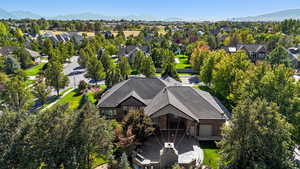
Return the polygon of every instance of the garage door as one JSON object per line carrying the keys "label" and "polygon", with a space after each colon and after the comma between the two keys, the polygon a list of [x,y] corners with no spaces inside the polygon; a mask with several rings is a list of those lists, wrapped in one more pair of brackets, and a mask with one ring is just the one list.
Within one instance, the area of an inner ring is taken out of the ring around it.
{"label": "garage door", "polygon": [[212,125],[200,125],[199,136],[202,137],[207,137],[212,136]]}

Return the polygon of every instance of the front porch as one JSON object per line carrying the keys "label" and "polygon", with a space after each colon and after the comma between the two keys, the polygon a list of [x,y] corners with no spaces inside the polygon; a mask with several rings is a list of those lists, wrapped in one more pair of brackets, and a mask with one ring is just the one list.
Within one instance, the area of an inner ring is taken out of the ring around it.
{"label": "front porch", "polygon": [[223,120],[202,120],[196,121],[192,119],[184,117],[169,113],[170,114],[167,114],[152,118],[160,133],[169,135],[170,140],[172,140],[172,136],[176,135],[176,133],[183,133],[188,136],[192,136],[196,139],[200,141],[204,141],[221,140],[220,132],[220,128],[224,122]]}

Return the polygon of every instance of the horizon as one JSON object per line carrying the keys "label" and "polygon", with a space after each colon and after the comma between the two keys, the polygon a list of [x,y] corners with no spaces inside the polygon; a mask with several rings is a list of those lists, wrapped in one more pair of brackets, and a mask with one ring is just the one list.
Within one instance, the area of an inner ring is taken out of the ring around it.
{"label": "horizon", "polygon": [[[100,2],[96,0],[86,0],[83,2],[79,0],[66,0],[62,1],[56,0],[48,1],[50,0],[45,0],[41,2],[36,0],[29,0],[25,1],[19,0],[12,0],[8,2],[2,2],[1,8],[7,11],[27,11],[45,17],[52,17],[62,15],[66,15],[86,13],[100,14],[106,16],[129,16],[133,15],[140,16],[147,16],[155,18],[179,18],[185,20],[209,20],[213,21],[244,17],[261,15],[269,13],[293,9],[298,9],[294,7],[300,6],[300,1],[294,0],[281,1],[267,0],[263,1],[255,0],[243,2],[240,0],[231,0],[231,2],[224,0],[212,0],[208,2],[199,2],[196,0],[191,0],[187,3],[181,0],[166,0],[162,2],[158,0],[153,0],[150,2],[141,2],[137,0],[129,0],[125,2],[121,0],[116,0]],[[268,4],[272,3],[272,5]]]}

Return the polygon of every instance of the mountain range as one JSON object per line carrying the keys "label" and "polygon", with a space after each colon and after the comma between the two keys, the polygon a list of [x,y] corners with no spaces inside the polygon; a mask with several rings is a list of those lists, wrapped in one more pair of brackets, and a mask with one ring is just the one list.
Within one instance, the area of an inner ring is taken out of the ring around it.
{"label": "mountain range", "polygon": [[3,9],[0,9],[0,19],[38,19],[43,18],[57,20],[123,20],[121,19],[128,20],[136,20],[155,21],[183,21],[183,19],[179,18],[158,18],[150,16],[143,15],[139,15],[119,16],[109,16],[93,13],[82,13],[72,14],[53,16],[43,16],[27,11],[14,11],[10,12]]}
{"label": "mountain range", "polygon": [[236,18],[231,19],[229,20],[240,21],[282,21],[286,19],[300,19],[300,9],[288,9],[290,10],[285,10],[269,13],[261,15]]}
{"label": "mountain range", "polygon": [[[7,11],[3,9],[0,9],[0,19],[36,19],[43,18],[57,20],[122,20],[120,19],[129,20],[133,20],[156,21],[184,21],[184,19],[173,17],[175,18],[159,18],[151,16],[141,15],[118,16],[109,16],[93,13],[82,13],[72,14],[53,16],[42,16],[29,11]],[[285,19],[300,19],[300,9],[288,9],[290,10],[286,10],[275,12],[269,13],[261,15],[235,18],[228,19],[228,20],[233,21],[281,21]]]}

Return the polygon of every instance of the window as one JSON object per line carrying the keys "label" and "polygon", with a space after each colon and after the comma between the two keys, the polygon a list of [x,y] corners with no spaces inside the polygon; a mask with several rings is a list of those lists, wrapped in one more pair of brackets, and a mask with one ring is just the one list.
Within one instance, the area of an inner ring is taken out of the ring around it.
{"label": "window", "polygon": [[110,109],[103,109],[105,110],[101,110],[101,115],[105,116],[109,119],[111,119],[115,117],[117,113],[116,114],[116,110]]}

